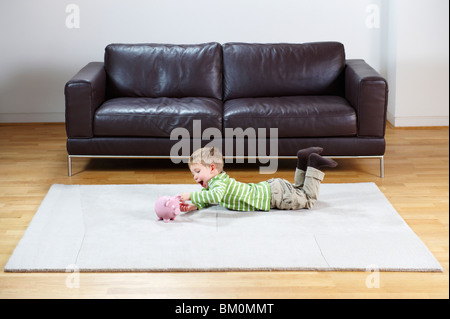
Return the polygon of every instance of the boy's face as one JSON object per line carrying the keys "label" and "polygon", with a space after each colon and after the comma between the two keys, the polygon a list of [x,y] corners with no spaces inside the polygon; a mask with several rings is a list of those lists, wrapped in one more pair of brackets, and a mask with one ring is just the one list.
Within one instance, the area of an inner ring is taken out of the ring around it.
{"label": "boy's face", "polygon": [[217,171],[215,166],[216,165],[212,164],[209,166],[205,166],[201,164],[190,164],[190,169],[193,175],[195,181],[205,188],[208,188],[208,181],[213,177],[217,175]]}

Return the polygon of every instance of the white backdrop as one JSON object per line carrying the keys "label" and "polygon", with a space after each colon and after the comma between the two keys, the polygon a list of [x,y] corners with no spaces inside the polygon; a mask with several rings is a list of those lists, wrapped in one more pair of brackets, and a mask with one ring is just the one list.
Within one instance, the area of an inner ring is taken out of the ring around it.
{"label": "white backdrop", "polygon": [[[447,39],[447,45],[432,46],[433,50],[439,49],[439,59],[434,59],[431,75],[448,89],[448,0],[442,0],[204,0],[1,0],[0,5],[0,31],[1,39],[0,62],[0,122],[64,122],[64,84],[82,67],[90,61],[102,61],[105,45],[116,42],[129,43],[198,43],[214,41],[221,43],[236,41],[245,42],[287,42],[340,41],[345,45],[347,58],[362,58],[389,79],[392,89],[398,88],[399,92],[391,94],[393,98],[389,110],[392,123],[399,116],[421,118],[425,110],[431,117],[448,120],[448,90],[434,96],[432,109],[414,106],[410,109],[410,102],[418,99],[400,96],[404,86],[408,87],[408,76],[411,65],[404,64],[401,55],[416,46],[417,34],[409,43],[404,37],[408,31],[408,23],[415,22],[414,30],[423,31],[422,40],[439,43]],[[431,57],[420,54],[416,58],[423,61],[421,69],[427,69]],[[446,21],[447,26],[434,27],[437,13],[439,22]],[[441,33],[430,40],[429,34],[437,31]],[[428,92],[422,92],[421,100],[427,100]],[[419,11],[427,10],[431,12],[425,17]],[[402,48],[396,48],[403,40]]]}

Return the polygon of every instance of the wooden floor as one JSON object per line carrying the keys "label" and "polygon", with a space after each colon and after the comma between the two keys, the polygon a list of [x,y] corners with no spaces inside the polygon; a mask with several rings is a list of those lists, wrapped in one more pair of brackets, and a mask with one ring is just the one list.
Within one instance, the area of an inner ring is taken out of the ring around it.
{"label": "wooden floor", "polygon": [[[428,247],[444,268],[444,273],[384,272],[376,274],[368,272],[235,272],[155,273],[83,273],[79,274],[61,273],[4,273],[3,268],[23,234],[50,186],[55,183],[66,184],[94,184],[193,183],[192,176],[184,164],[174,165],[168,160],[74,159],[72,178],[67,176],[67,158],[65,148],[65,129],[63,124],[0,124],[0,298],[252,298],[449,298],[449,128],[387,128],[386,177],[379,178],[379,160],[367,159],[340,159],[338,168],[326,171],[325,183],[363,182],[375,182],[408,224]],[[253,164],[233,164],[226,167],[227,173],[244,182],[258,182],[272,176],[258,174],[258,166]],[[294,159],[279,161],[279,168],[274,176],[293,180]],[[368,288],[365,282],[374,276],[378,276],[379,288]]]}

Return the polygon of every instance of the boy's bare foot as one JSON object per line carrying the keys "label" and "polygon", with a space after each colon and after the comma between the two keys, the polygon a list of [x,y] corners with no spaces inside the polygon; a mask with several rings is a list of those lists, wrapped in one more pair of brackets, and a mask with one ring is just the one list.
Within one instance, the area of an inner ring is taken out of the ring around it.
{"label": "boy's bare foot", "polygon": [[308,166],[315,168],[320,170],[321,168],[328,167],[332,168],[337,167],[338,163],[331,159],[322,157],[318,154],[314,153],[311,153],[309,157]]}
{"label": "boy's bare foot", "polygon": [[297,154],[298,158],[297,164],[297,168],[301,170],[306,171],[307,168],[310,155],[314,153],[318,154],[322,153],[323,149],[324,148],[318,147],[310,147],[308,148],[299,150]]}

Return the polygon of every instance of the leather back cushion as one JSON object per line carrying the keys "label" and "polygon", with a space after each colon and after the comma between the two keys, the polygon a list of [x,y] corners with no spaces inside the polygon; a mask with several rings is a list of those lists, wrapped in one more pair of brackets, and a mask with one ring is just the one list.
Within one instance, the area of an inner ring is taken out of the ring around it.
{"label": "leather back cushion", "polygon": [[224,81],[224,100],[251,97],[273,97],[307,95],[343,95],[343,72],[345,65],[345,57],[344,46],[337,42],[319,42],[315,43],[295,44],[263,44],[227,43],[223,45]]}
{"label": "leather back cushion", "polygon": [[205,43],[207,44],[189,45],[149,44],[112,44],[107,46],[105,50],[105,68],[107,76],[107,98],[122,97],[172,97],[176,98],[187,97],[208,97],[222,99],[222,49],[220,44],[216,43]]}

